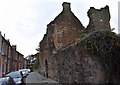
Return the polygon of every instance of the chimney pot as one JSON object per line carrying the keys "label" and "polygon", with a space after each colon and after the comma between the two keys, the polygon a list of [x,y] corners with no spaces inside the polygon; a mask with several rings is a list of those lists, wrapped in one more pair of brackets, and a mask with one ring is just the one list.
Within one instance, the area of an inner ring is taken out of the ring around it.
{"label": "chimney pot", "polygon": [[12,47],[15,51],[16,49],[16,45],[12,45]]}
{"label": "chimney pot", "polygon": [[72,3],[65,2],[64,1],[62,5],[63,7],[63,11],[69,10],[70,12],[71,9],[70,4]]}
{"label": "chimney pot", "polygon": [[5,35],[4,33],[4,37],[5,39]]}

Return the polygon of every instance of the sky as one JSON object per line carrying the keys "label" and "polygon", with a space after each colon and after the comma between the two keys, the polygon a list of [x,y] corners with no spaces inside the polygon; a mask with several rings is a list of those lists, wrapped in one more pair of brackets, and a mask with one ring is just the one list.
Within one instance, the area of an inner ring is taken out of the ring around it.
{"label": "sky", "polygon": [[26,56],[37,53],[36,48],[38,48],[39,43],[43,38],[43,37],[46,32],[47,24],[48,24],[53,20],[54,20],[57,15],[62,11],[62,3],[65,2],[70,2],[71,4],[71,8],[72,12],[76,15],[83,25],[86,28],[89,22],[89,19],[87,15],[87,12],[90,7],[94,7],[98,9],[102,8],[100,7],[105,7],[107,4],[109,7],[111,16],[110,25],[111,23],[111,28],[115,28],[114,32],[118,33],[118,1],[120,0],[43,0],[45,1],[41,0],[0,0],[0,30],[2,33],[3,36],[5,33],[5,38],[10,40],[11,45],[17,45],[17,51],[18,51],[24,55],[25,58]]}
{"label": "sky", "polygon": [[118,33],[120,33],[120,0],[118,3]]}

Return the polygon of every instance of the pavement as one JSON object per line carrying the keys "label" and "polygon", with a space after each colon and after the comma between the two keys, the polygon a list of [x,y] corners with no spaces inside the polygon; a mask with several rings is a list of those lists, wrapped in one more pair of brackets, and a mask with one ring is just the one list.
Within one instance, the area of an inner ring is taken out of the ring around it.
{"label": "pavement", "polygon": [[26,78],[26,85],[31,85],[29,84],[34,85],[36,83],[40,84],[40,83],[44,84],[43,83],[45,84],[48,83],[46,84],[51,83],[57,83],[55,84],[59,83],[51,79],[44,77],[38,73],[36,72],[31,72]]}

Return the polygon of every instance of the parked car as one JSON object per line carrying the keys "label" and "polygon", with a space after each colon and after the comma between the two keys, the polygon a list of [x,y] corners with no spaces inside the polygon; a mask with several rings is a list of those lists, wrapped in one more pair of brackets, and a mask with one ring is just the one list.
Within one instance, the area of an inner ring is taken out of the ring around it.
{"label": "parked car", "polygon": [[22,75],[19,71],[13,71],[15,72],[11,72],[5,75],[5,76],[9,76],[13,78],[13,79],[17,85],[21,85],[25,84],[25,77],[23,76]]}
{"label": "parked car", "polygon": [[31,69],[25,69],[28,70],[29,74],[31,71]]}
{"label": "parked car", "polygon": [[23,76],[26,77],[28,76],[29,72],[27,69],[20,69],[19,72],[22,72]]}
{"label": "parked car", "polygon": [[16,84],[12,77],[8,76],[6,77],[0,78],[0,85],[16,85]]}

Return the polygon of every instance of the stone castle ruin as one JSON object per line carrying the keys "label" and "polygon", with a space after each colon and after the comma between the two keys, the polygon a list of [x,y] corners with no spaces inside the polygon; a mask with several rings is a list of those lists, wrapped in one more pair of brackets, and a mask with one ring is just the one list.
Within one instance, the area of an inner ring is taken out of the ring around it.
{"label": "stone castle ruin", "polygon": [[[118,83],[119,79],[119,74],[120,74],[118,65],[119,65],[118,58],[119,60],[119,54],[118,50],[120,50],[120,46],[118,46],[120,38],[115,34],[116,33],[111,32],[110,22],[110,18],[109,7],[107,6],[103,7],[105,8],[97,9],[91,7],[88,12],[89,21],[89,25],[85,28],[80,21],[74,14],[71,10],[70,3],[65,2],[62,4],[63,8],[62,12],[52,21],[47,25],[47,31],[43,38],[43,39],[40,43],[40,54],[39,58],[40,64],[40,73],[45,76],[53,79],[61,83],[112,83]],[[110,69],[115,69],[111,71]],[[108,46],[105,45],[107,44]],[[113,51],[116,50],[115,52]]]}

